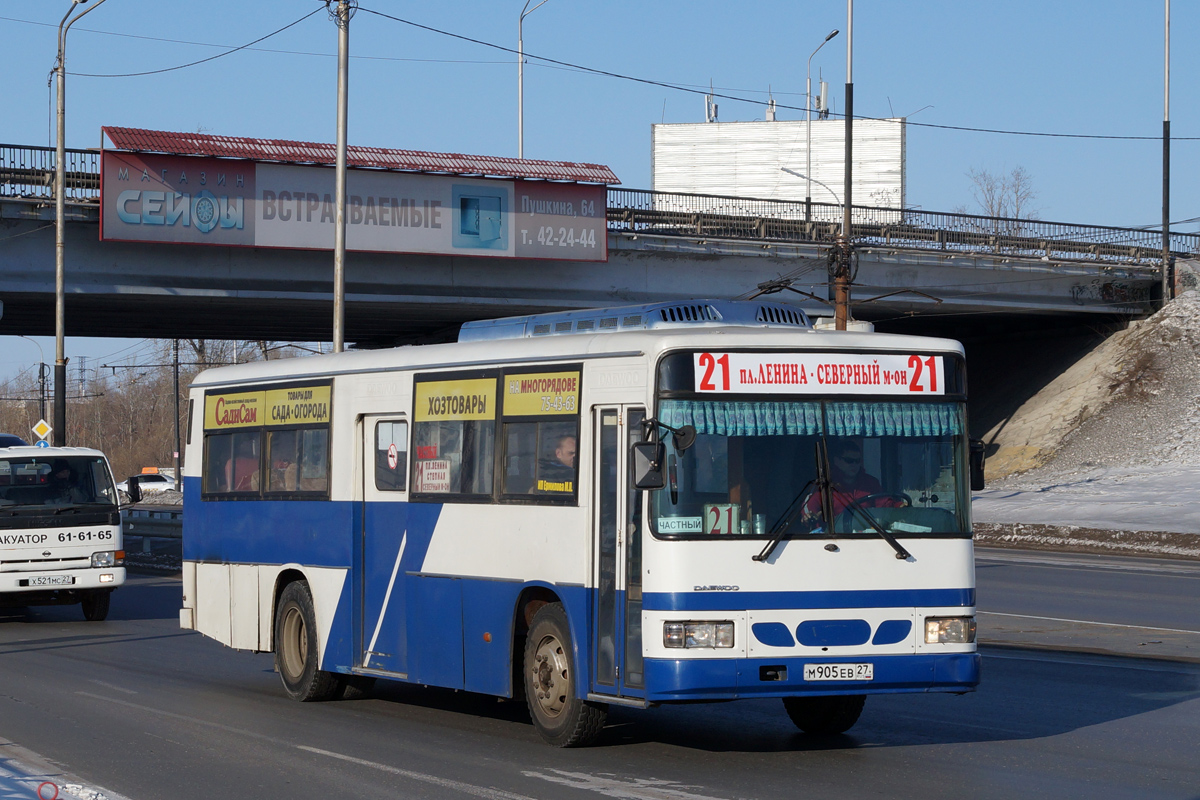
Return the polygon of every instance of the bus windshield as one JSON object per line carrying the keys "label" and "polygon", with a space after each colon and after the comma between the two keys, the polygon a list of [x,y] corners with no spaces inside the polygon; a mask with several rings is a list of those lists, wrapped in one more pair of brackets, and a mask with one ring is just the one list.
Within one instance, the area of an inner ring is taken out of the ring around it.
{"label": "bus windshield", "polygon": [[[896,538],[936,535],[969,536],[963,403],[959,402],[793,401],[723,401],[661,400],[657,419],[673,427],[693,425],[697,433],[695,444],[678,453],[670,436],[664,436],[667,447],[667,487],[656,492],[651,504],[651,529],[661,538],[684,538],[796,536],[875,536],[880,527]],[[818,458],[823,455],[829,469],[818,470]]]}
{"label": "bus windshield", "polygon": [[55,456],[44,457],[24,457],[0,458],[0,512],[7,508],[32,506],[57,507],[91,504],[117,505],[117,494],[104,458],[92,456]]}

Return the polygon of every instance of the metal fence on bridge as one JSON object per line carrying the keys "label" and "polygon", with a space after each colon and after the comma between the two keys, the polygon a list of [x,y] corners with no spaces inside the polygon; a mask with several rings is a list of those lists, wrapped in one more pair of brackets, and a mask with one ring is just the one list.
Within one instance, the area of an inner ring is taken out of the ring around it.
{"label": "metal fence on bridge", "polygon": [[[1113,227],[883,207],[852,206],[852,237],[857,243],[902,249],[930,249],[955,253],[1109,263],[1156,270],[1161,262],[1162,232],[1151,229]],[[841,205],[613,188],[609,189],[607,219],[609,230],[660,235],[797,243],[832,242],[840,230],[843,211]],[[0,198],[17,198],[39,202],[53,202],[55,148],[0,144]],[[95,206],[99,197],[99,151],[71,149],[66,151],[66,202]],[[1200,234],[1171,232],[1170,249],[1176,257],[1200,256]]]}

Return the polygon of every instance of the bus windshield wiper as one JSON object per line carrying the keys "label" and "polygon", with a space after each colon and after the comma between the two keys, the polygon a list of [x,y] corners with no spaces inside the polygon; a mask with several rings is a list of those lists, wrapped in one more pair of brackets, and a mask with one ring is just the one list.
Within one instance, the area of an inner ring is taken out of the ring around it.
{"label": "bus windshield wiper", "polygon": [[824,440],[818,438],[815,448],[815,455],[817,466],[816,478],[807,482],[789,504],[784,513],[771,529],[771,537],[760,553],[752,557],[754,561],[765,562],[780,543],[793,521],[802,511],[807,501],[806,490],[815,483],[821,499],[822,514],[826,520],[831,519],[831,504],[829,498],[829,472]]}
{"label": "bus windshield wiper", "polygon": [[869,510],[850,494],[834,489],[838,496],[846,501],[847,507],[860,514],[865,521],[896,551],[896,558],[900,560],[907,560],[911,555],[892,535],[883,528]]}
{"label": "bus windshield wiper", "polygon": [[753,556],[752,560],[759,562],[766,561],[782,540],[794,520],[802,511],[808,496],[806,492],[815,480],[809,480],[795,496],[786,509],[784,513],[776,522],[770,531],[770,538],[760,553]]}

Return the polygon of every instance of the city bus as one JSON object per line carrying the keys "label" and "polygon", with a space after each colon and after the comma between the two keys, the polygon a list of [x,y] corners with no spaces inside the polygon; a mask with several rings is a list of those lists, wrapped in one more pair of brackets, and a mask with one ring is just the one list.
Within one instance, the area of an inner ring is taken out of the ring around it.
{"label": "city bus", "polygon": [[961,344],[943,339],[818,329],[798,308],[775,302],[699,300],[490,320],[465,324],[455,342],[244,364],[205,371],[193,383],[188,406],[182,624],[237,649],[273,653],[285,693],[302,702],[356,696],[379,678],[525,700],[538,735],[554,746],[586,745],[600,733],[609,707],[776,697],[797,727],[812,734],[842,733],[856,723],[868,694],[971,691],[979,683],[964,362]]}

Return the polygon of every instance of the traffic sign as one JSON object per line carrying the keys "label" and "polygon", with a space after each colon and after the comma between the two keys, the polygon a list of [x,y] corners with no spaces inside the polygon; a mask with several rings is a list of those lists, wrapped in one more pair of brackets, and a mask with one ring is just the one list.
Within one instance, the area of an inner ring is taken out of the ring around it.
{"label": "traffic sign", "polygon": [[32,430],[39,439],[44,440],[53,430],[51,426],[43,419],[39,419],[39,421],[33,426]]}
{"label": "traffic sign", "polygon": [[45,448],[49,448],[49,443],[44,439],[42,439],[35,443],[35,447]]}

